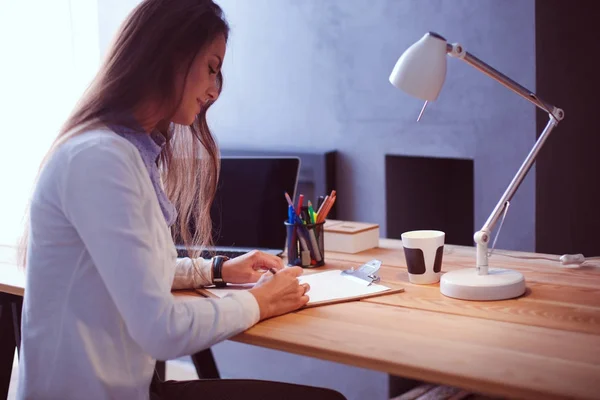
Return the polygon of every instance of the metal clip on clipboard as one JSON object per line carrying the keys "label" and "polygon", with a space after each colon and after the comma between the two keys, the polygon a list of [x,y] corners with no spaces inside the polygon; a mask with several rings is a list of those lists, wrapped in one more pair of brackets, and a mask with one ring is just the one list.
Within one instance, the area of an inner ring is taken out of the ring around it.
{"label": "metal clip on clipboard", "polygon": [[373,259],[362,265],[356,269],[353,267],[347,270],[342,271],[342,275],[347,275],[367,281],[369,285],[380,281],[380,278],[377,273],[381,266],[382,262],[376,259]]}

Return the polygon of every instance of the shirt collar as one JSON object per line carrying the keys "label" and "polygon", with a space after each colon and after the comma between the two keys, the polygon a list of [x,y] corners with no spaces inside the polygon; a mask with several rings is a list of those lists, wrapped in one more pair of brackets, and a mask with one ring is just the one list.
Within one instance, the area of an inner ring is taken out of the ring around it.
{"label": "shirt collar", "polygon": [[155,163],[166,144],[167,140],[159,131],[155,129],[149,135],[133,117],[126,125],[122,124],[110,124],[109,126],[114,132],[127,139],[138,149],[145,162]]}

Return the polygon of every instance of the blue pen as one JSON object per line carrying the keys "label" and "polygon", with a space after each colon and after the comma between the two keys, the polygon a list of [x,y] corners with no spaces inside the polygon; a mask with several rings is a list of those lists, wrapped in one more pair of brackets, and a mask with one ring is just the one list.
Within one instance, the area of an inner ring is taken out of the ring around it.
{"label": "blue pen", "polygon": [[288,261],[289,265],[294,265],[297,261],[298,256],[299,258],[300,251],[298,248],[296,221],[297,216],[293,205],[291,203],[288,207],[288,224],[292,225],[292,229],[291,234],[287,237],[288,243],[287,242],[288,254]]}
{"label": "blue pen", "polygon": [[[303,250],[308,250],[311,254],[312,258],[319,262],[321,261],[320,254],[317,254],[318,250],[316,241],[314,237],[314,233],[306,227],[301,218],[296,214],[294,214],[298,232],[299,239],[301,246]],[[313,234],[311,238],[311,233]],[[309,247],[309,243],[311,244]]]}

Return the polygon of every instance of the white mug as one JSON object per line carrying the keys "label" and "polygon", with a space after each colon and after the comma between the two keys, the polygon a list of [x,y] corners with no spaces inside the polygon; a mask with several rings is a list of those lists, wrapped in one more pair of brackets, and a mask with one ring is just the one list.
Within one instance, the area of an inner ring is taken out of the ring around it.
{"label": "white mug", "polygon": [[440,281],[445,236],[445,232],[434,230],[419,230],[402,233],[401,237],[407,266],[409,274],[409,279],[411,283],[420,284],[432,284]]}

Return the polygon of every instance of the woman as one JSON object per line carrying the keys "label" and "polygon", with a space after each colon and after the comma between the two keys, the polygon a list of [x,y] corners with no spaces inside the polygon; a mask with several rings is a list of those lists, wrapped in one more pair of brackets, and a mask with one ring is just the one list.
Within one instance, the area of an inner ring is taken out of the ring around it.
{"label": "woman", "polygon": [[[225,53],[228,29],[220,8],[210,0],[145,0],[126,19],[96,77],[66,123],[42,165],[31,202],[26,243],[26,290],[23,312],[19,398],[103,399],[172,398],[342,398],[337,392],[307,387],[257,381],[220,381],[166,382],[149,389],[156,359],[165,360],[193,354],[246,329],[262,319],[292,311],[307,303],[308,286],[298,285],[299,268],[284,268],[280,259],[258,252],[234,259],[177,259],[172,234],[189,246],[210,245],[211,223],[209,212],[218,176],[218,149],[205,121],[206,110],[218,97],[222,84],[221,66]],[[218,278],[230,283],[258,282],[252,290],[218,300],[194,298],[174,299],[171,288],[188,288],[211,284]],[[190,218],[197,222],[194,234],[188,232]],[[280,271],[275,275],[262,272],[270,267]]]}

